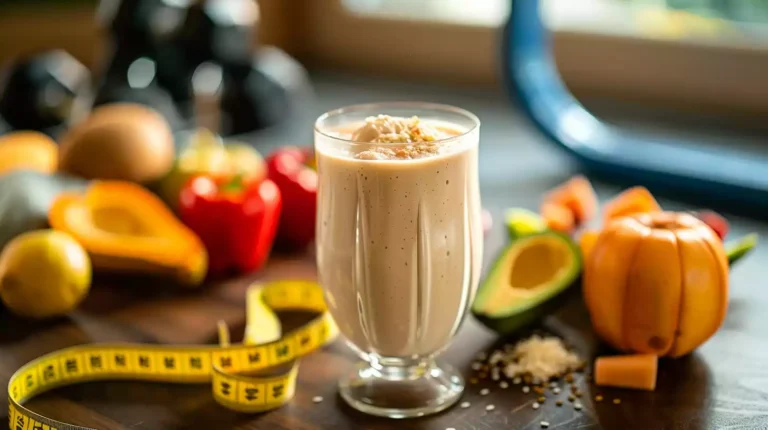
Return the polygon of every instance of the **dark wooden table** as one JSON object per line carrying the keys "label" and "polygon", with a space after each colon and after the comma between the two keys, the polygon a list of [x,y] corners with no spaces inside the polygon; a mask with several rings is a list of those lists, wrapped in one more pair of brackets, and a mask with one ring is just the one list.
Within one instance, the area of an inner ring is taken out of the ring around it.
{"label": "dark wooden table", "polygon": [[[302,360],[296,397],[289,405],[262,415],[238,415],[219,406],[211,399],[210,387],[126,382],[92,383],[60,389],[30,401],[30,408],[51,417],[82,425],[107,429],[334,429],[464,429],[481,430],[537,428],[543,419],[552,425],[548,428],[663,429],[749,429],[768,428],[768,286],[765,281],[768,252],[764,246],[733,270],[729,313],[717,335],[687,358],[661,361],[656,392],[601,389],[585,384],[584,410],[577,412],[568,404],[557,408],[551,400],[538,410],[530,408],[535,395],[523,393],[518,385],[503,390],[490,381],[468,386],[464,399],[472,404],[468,409],[455,408],[437,416],[407,421],[391,421],[365,416],[350,409],[336,395],[335,380],[352,366],[352,356],[341,340]],[[182,292],[155,279],[99,277],[88,299],[75,314],[58,320],[32,323],[0,311],[0,373],[5,383],[17,367],[42,354],[71,345],[93,342],[122,341],[158,343],[215,343],[217,320],[225,319],[236,334],[243,330],[245,290],[250,281],[288,278],[311,279],[316,275],[311,254],[275,257],[264,271],[241,279],[216,283],[194,292]],[[541,194],[576,171],[568,159],[541,141],[508,105],[501,94],[433,88],[327,75],[316,75],[318,100],[308,111],[304,126],[279,128],[249,138],[265,151],[282,144],[307,144],[312,141],[309,118],[331,107],[373,100],[422,99],[460,105],[473,111],[483,120],[481,159],[482,202],[498,219],[504,208],[512,206],[535,208]],[[578,298],[544,320],[539,328],[562,336],[587,359],[606,351],[592,333],[584,307]],[[517,338],[499,339],[469,318],[444,358],[470,376],[470,365],[477,352],[514,342]],[[755,230],[768,239],[768,224],[734,216],[734,237]],[[485,243],[486,264],[503,244],[503,227],[497,223]],[[597,182],[598,193],[603,200],[619,190],[619,185]],[[717,126],[699,133],[724,137],[736,135]],[[689,207],[673,199],[660,199],[669,210]],[[633,121],[634,126],[658,128],[658,121]],[[302,315],[288,315],[287,324],[295,324]],[[607,399],[599,404],[591,399],[599,392]],[[748,147],[755,136],[737,139]],[[481,388],[491,388],[489,396],[478,395]],[[312,402],[314,395],[326,398],[319,405]],[[683,127],[671,131],[684,134],[693,127]],[[613,397],[622,399],[619,405],[612,404]],[[491,403],[496,409],[489,412],[484,408]]]}

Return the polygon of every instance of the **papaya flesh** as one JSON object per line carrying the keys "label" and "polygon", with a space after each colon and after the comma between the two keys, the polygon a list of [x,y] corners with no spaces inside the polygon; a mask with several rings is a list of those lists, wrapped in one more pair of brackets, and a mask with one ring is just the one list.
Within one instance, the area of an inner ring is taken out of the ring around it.
{"label": "papaya flesh", "polygon": [[558,231],[569,232],[593,218],[597,212],[599,204],[595,191],[587,178],[581,175],[577,175],[547,193],[544,197],[540,211],[550,228]]}
{"label": "papaya flesh", "polygon": [[122,181],[96,181],[82,194],[66,193],[59,196],[54,202],[49,212],[49,223],[55,229],[67,232],[76,238],[90,254],[94,268],[130,273],[162,275],[173,278],[181,284],[192,286],[199,285],[205,277],[207,270],[207,255],[203,244],[195,234],[180,222],[158,197],[139,185]]}

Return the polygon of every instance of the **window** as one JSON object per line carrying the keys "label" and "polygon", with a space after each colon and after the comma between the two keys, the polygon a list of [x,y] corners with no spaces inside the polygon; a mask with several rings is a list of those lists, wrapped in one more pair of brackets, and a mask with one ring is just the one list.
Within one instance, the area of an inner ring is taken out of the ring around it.
{"label": "window", "polygon": [[[727,111],[729,118],[764,117],[768,112],[768,85],[764,79],[768,66],[768,0],[541,0],[544,20],[553,32],[555,58],[564,81],[579,96],[590,96],[721,114]],[[306,58],[327,66],[395,76],[448,81],[453,83],[497,85],[500,77],[499,29],[507,20],[512,0],[316,0],[305,3],[306,33],[302,40]]]}

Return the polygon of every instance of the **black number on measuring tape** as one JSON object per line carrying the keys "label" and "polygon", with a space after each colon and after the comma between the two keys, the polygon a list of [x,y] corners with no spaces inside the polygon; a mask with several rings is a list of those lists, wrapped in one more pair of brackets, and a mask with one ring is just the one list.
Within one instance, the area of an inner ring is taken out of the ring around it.
{"label": "black number on measuring tape", "polygon": [[91,367],[96,368],[101,368],[102,366],[102,361],[100,356],[90,356],[90,361]]}
{"label": "black number on measuring tape", "polygon": [[279,358],[289,355],[289,346],[287,344],[280,346],[276,347],[276,353]]}
{"label": "black number on measuring tape", "polygon": [[231,367],[232,365],[232,358],[230,357],[220,357],[220,366],[223,367]]}
{"label": "black number on measuring tape", "polygon": [[68,373],[73,373],[78,371],[77,362],[75,359],[67,359],[65,362],[65,368]]}
{"label": "black number on measuring tape", "polygon": [[260,361],[261,357],[260,353],[259,352],[255,352],[255,353],[248,354],[248,357],[249,363],[256,363]]}
{"label": "black number on measuring tape", "polygon": [[35,422],[33,427],[32,430],[43,430],[43,426],[42,423]]}
{"label": "black number on measuring tape", "polygon": [[310,338],[309,334],[304,334],[300,339],[300,343],[302,347],[306,346],[310,342]]}
{"label": "black number on measuring tape", "polygon": [[256,399],[258,396],[259,391],[258,388],[246,388],[245,391],[246,394],[245,397],[248,401],[252,401]]}
{"label": "black number on measuring tape", "polygon": [[138,358],[139,364],[140,367],[145,368],[149,368],[150,366],[150,357],[148,356],[141,356],[141,354]]}
{"label": "black number on measuring tape", "polygon": [[165,357],[164,360],[164,364],[165,368],[170,369],[174,369],[175,367],[175,361],[174,357]]}
{"label": "black number on measuring tape", "polygon": [[115,365],[123,367],[126,366],[126,356],[123,354],[116,354],[115,357]]}
{"label": "black number on measuring tape", "polygon": [[282,396],[283,394],[284,386],[281,384],[277,385],[272,386],[272,395],[274,398],[278,398]]}
{"label": "black number on measuring tape", "polygon": [[202,361],[200,357],[190,357],[190,367],[196,369],[201,369],[202,367]]}
{"label": "black number on measuring tape", "polygon": [[24,430],[25,426],[26,417],[25,416],[19,415],[16,420],[16,430]]}
{"label": "black number on measuring tape", "polygon": [[28,374],[27,376],[26,374],[26,382],[27,388],[32,388],[34,384],[33,376],[32,374]]}
{"label": "black number on measuring tape", "polygon": [[231,386],[232,385],[225,381],[224,380],[221,384],[221,388],[222,394],[226,396],[230,395]]}
{"label": "black number on measuring tape", "polygon": [[43,374],[43,376],[46,381],[54,378],[54,369],[53,365],[48,364],[45,368]]}

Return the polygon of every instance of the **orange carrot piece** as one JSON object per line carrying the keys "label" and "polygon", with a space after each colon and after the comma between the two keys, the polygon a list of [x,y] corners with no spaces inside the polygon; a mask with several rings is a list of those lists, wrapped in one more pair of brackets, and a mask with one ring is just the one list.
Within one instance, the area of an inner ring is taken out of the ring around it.
{"label": "orange carrot piece", "polygon": [[656,385],[658,362],[658,357],[651,354],[637,354],[633,355],[628,355],[604,357],[597,357],[594,367],[595,385],[648,390],[654,390]]}
{"label": "orange carrot piece", "polygon": [[645,187],[637,186],[626,190],[615,197],[605,205],[604,214],[604,223],[606,224],[613,219],[638,213],[648,213],[661,211],[661,208],[651,193]]}
{"label": "orange carrot piece", "polygon": [[544,196],[544,202],[563,206],[571,210],[576,224],[579,225],[589,221],[598,212],[598,199],[591,184],[587,178],[581,175],[577,175],[549,192]]}
{"label": "orange carrot piece", "polygon": [[540,212],[549,229],[566,233],[570,233],[575,229],[576,225],[575,219],[572,211],[568,208],[561,205],[546,202],[541,205]]}
{"label": "orange carrot piece", "polygon": [[586,261],[596,242],[600,234],[600,231],[594,230],[589,230],[583,232],[579,238],[579,245],[582,255],[582,260]]}

